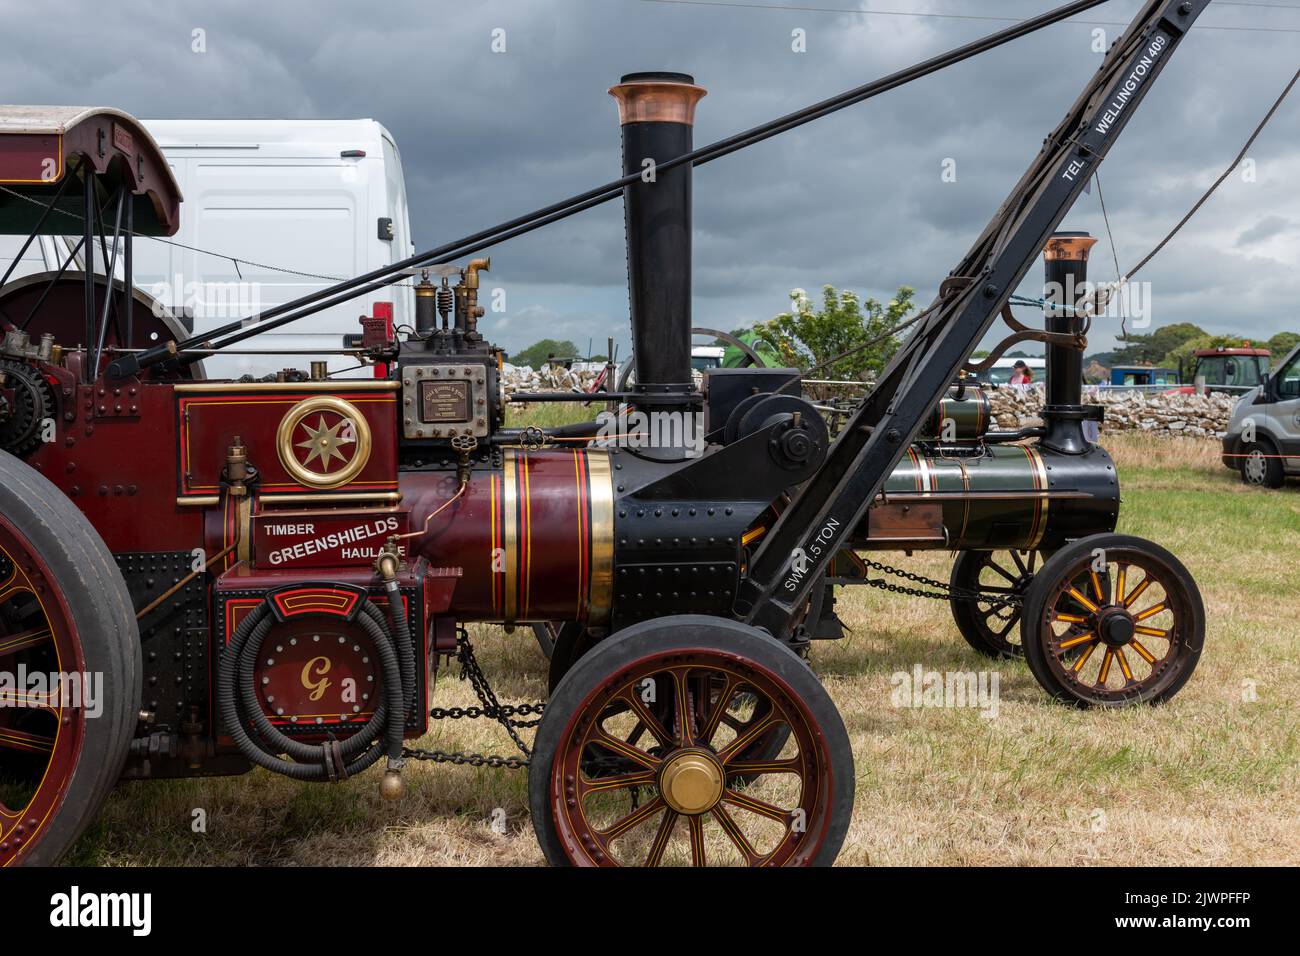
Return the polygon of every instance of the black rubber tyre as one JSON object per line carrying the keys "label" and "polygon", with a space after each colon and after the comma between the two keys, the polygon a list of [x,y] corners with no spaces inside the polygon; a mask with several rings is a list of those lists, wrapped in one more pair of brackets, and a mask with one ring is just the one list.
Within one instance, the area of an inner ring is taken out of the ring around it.
{"label": "black rubber tyre", "polygon": [[[124,580],[101,538],[71,502],[43,476],[8,454],[0,453],[0,537],[16,550],[19,541],[26,554],[10,554],[7,581],[0,581],[0,595],[8,585],[18,597],[30,592],[15,589],[20,575],[29,583],[43,586],[41,605],[59,609],[45,614],[53,635],[46,642],[57,652],[60,671],[71,671],[67,657],[81,656],[81,669],[102,679],[99,692],[102,713],[86,715],[83,707],[73,706],[60,724],[79,736],[77,753],[63,757],[58,735],[51,746],[49,768],[26,808],[41,800],[50,802],[50,809],[40,822],[16,837],[12,829],[0,836],[0,863],[48,865],[57,861],[89,824],[121,773],[138,718],[141,695],[141,647],[133,607]],[[0,659],[0,666],[8,668],[21,654],[41,653],[39,646]],[[0,748],[0,776],[6,771],[6,751]],[[10,614],[15,605],[0,602],[0,610]]]}
{"label": "black rubber tyre", "polygon": [[581,623],[571,621],[560,624],[554,638],[552,652],[548,657],[550,662],[548,673],[548,694],[553,692],[567,673],[578,659],[595,645],[596,641]]}
{"label": "black rubber tyre", "polygon": [[[1168,550],[1138,537],[1110,533],[1088,536],[1064,547],[1043,564],[1026,593],[1021,630],[1026,660],[1037,681],[1054,699],[1079,707],[1120,707],[1142,703],[1157,704],[1171,699],[1190,679],[1204,646],[1205,614],[1200,592],[1188,570]],[[1105,571],[1094,570],[1099,550],[1104,557]]]}
{"label": "black rubber tyre", "polygon": [[1239,472],[1244,483],[1272,489],[1280,488],[1284,484],[1285,475],[1281,457],[1271,443],[1265,440],[1242,444],[1241,450],[1242,456],[1239,460]]}
{"label": "black rubber tyre", "polygon": [[[953,589],[991,591],[1002,594],[1023,596],[1032,580],[1038,558],[1038,552],[1027,552],[1025,557],[1018,551],[963,551],[958,554],[951,571],[950,584]],[[949,601],[954,620],[961,635],[973,649],[993,659],[1012,659],[1024,657],[1018,625],[1021,615],[1020,607],[998,607],[978,601],[953,598]]]}
{"label": "black rubber tyre", "polygon": [[[618,701],[648,673],[711,671],[715,666],[738,679],[737,687],[772,690],[773,713],[792,714],[798,755],[783,760],[801,769],[765,770],[774,773],[799,773],[799,798],[813,803],[812,812],[803,811],[804,829],[788,824],[777,845],[757,864],[829,865],[835,860],[849,826],[854,798],[853,758],[844,724],[827,692],[803,660],[763,632],[730,620],[698,615],[678,615],[642,622],[607,638],[578,660],[551,696],[537,734],[529,772],[530,807],[535,830],[546,859],[553,865],[610,865],[611,854],[582,851],[584,841],[573,834],[563,838],[555,816],[563,811],[567,787],[591,785],[579,766],[592,745],[586,735],[596,732],[611,701]],[[682,815],[690,831],[692,860],[704,861],[703,836],[697,859],[695,834],[709,816],[728,837],[727,806],[750,800],[745,786],[724,786],[716,806]],[[742,775],[740,768],[727,765],[727,747],[713,751],[706,736],[685,746],[679,734],[669,743],[636,752],[640,760],[659,760],[661,773],[677,755],[707,750],[722,762],[721,776],[727,781]],[[664,812],[665,845],[679,822],[658,791],[661,775],[638,785],[652,788],[650,798],[637,813]],[[586,813],[565,813],[566,827],[574,816],[586,820]],[[744,752],[740,737],[728,745],[736,752]],[[615,789],[597,777],[601,789]],[[746,754],[744,771],[754,769]]]}

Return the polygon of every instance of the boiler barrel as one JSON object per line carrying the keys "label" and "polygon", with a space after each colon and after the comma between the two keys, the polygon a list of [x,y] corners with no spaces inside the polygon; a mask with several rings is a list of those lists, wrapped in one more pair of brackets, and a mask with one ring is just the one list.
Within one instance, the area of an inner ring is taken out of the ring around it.
{"label": "boiler barrel", "polygon": [[858,534],[857,546],[878,549],[945,548],[955,550],[1003,549],[1056,549],[1072,538],[1114,529],[1118,514],[1119,484],[1112,460],[1098,445],[1081,455],[1069,455],[1030,445],[992,445],[969,455],[938,455],[923,445],[913,445],[886,482],[884,501],[873,506]]}
{"label": "boiler barrel", "polygon": [[613,575],[613,491],[608,453],[600,450],[537,450],[505,449],[500,468],[473,471],[464,491],[452,503],[434,515],[457,491],[454,473],[414,471],[401,474],[402,503],[410,508],[409,530],[424,532],[407,542],[410,557],[423,556],[434,568],[447,569],[458,578],[450,610],[459,620],[506,622],[576,620],[602,626],[609,617]]}

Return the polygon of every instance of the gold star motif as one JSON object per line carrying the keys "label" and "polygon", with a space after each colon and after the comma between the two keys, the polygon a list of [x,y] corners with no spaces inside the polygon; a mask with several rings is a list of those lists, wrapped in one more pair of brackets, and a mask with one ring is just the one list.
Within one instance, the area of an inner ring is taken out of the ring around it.
{"label": "gold star motif", "polygon": [[304,441],[297,443],[296,447],[310,449],[303,466],[310,466],[314,459],[320,459],[322,473],[328,473],[330,463],[334,457],[345,463],[348,459],[339,449],[342,444],[356,440],[346,435],[341,436],[339,432],[348,422],[342,418],[332,427],[326,425],[323,413],[318,419],[318,423],[315,431],[304,420],[302,427],[309,437]]}

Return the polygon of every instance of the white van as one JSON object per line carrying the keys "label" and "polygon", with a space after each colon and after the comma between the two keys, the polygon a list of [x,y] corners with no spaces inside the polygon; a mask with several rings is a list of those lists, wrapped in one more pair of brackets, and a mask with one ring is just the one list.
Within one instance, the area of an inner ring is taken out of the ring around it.
{"label": "white van", "polygon": [[[377,121],[359,120],[142,120],[161,147],[182,191],[181,230],[165,242],[142,237],[135,242],[134,282],[200,333],[414,254],[400,154],[391,134]],[[232,354],[204,360],[209,377],[262,376],[286,367],[305,367],[311,354],[342,347],[344,335],[359,333],[358,316],[372,313],[374,302],[392,302],[394,326],[414,323],[414,297],[409,282],[382,289],[235,346],[239,351],[292,350],[292,355]],[[14,276],[59,268],[68,246],[56,239],[45,239],[27,255]],[[16,252],[22,237],[2,237],[0,271]],[[347,355],[321,355],[338,371],[358,364]]]}

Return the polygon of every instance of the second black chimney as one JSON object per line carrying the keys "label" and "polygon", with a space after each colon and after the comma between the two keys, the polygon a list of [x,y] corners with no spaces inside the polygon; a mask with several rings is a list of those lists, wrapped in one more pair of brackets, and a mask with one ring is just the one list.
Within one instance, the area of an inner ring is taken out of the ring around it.
{"label": "second black chimney", "polygon": [[[1082,404],[1083,351],[1064,345],[1048,344],[1046,348],[1046,400],[1043,417],[1048,431],[1042,442],[1045,446],[1067,454],[1082,453],[1091,446],[1082,427],[1085,420],[1097,420],[1098,407]],[[1079,336],[1085,323],[1075,310],[1086,304],[1090,290],[1087,280],[1088,252],[1097,240],[1085,232],[1057,232],[1049,240],[1044,250],[1045,270],[1046,330],[1051,333]]]}
{"label": "second black chimney", "polygon": [[679,396],[693,389],[690,361],[691,297],[691,167],[689,162],[663,172],[657,166],[691,150],[695,106],[707,92],[695,84],[692,76],[677,73],[645,72],[626,75],[609,91],[618,101],[622,135],[624,175],[639,173],[642,179],[624,189],[629,294],[638,405],[659,408],[684,408],[689,404]]}

